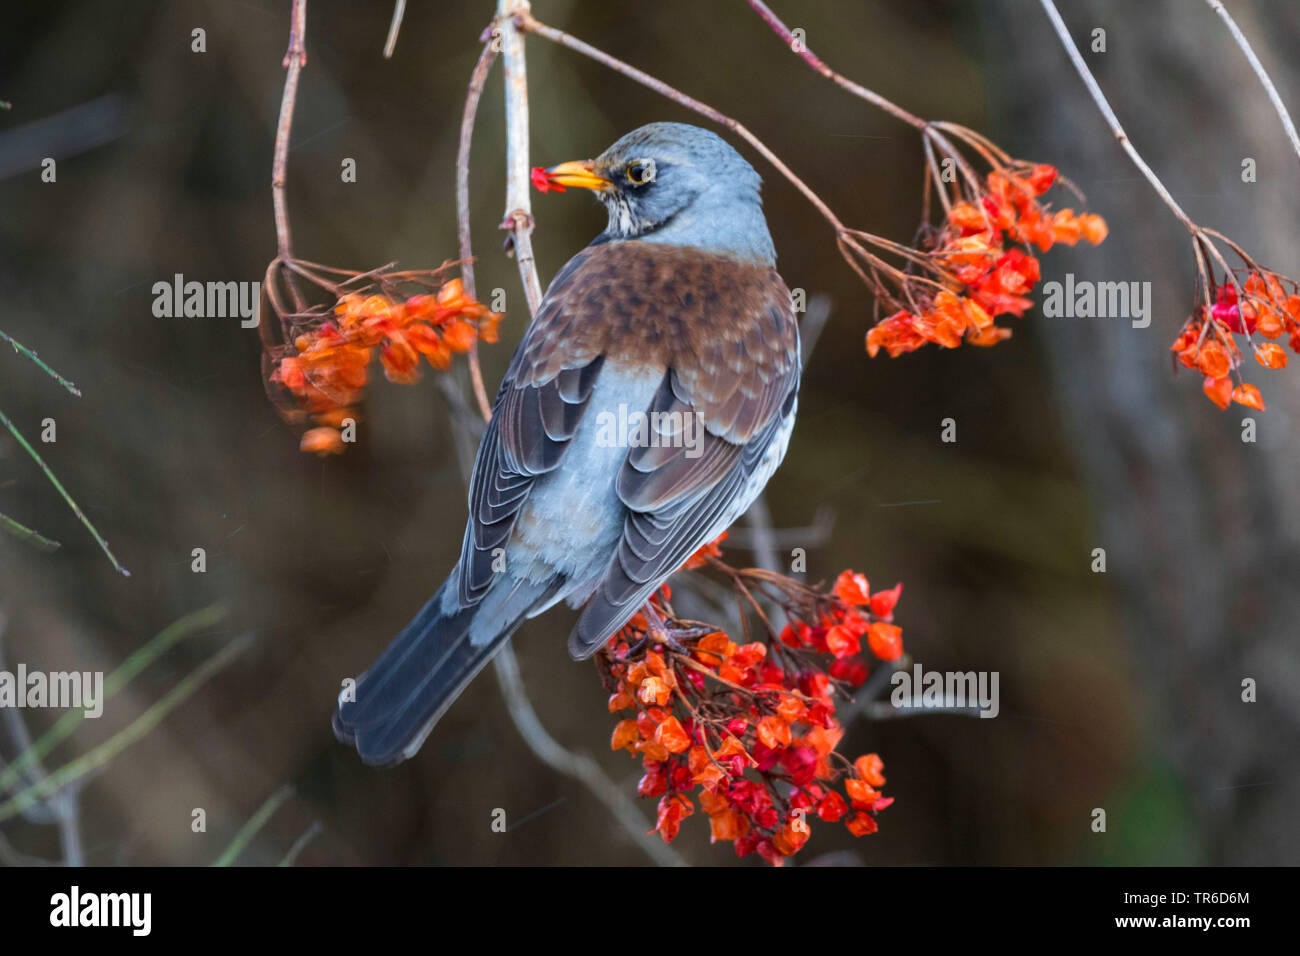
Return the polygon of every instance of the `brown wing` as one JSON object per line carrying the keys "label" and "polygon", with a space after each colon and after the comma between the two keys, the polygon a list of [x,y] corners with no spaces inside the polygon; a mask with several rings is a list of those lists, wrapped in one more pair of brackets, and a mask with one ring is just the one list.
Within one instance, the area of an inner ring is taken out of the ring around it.
{"label": "brown wing", "polygon": [[652,415],[693,415],[703,426],[703,443],[695,449],[680,441],[632,449],[618,477],[617,491],[629,511],[620,543],[604,577],[570,637],[569,652],[580,659],[593,653],[692,553],[709,540],[742,502],[774,441],[786,439],[781,429],[796,400],[799,378],[798,333],[788,291],[776,272],[719,259],[708,262],[706,281],[695,257],[688,258],[661,291],[672,291],[692,332],[668,358],[668,370],[649,410]]}
{"label": "brown wing", "polygon": [[494,402],[493,414],[478,449],[469,490],[469,517],[462,545],[458,593],[462,608],[479,602],[494,579],[494,550],[505,547],[520,511],[537,477],[557,467],[581,419],[603,362],[599,356],[575,350],[566,362],[558,361],[539,370],[539,356],[553,356],[553,328],[571,305],[570,291],[580,285],[586,254],[581,252],[564,267],[551,284],[535,319],[513,357]]}

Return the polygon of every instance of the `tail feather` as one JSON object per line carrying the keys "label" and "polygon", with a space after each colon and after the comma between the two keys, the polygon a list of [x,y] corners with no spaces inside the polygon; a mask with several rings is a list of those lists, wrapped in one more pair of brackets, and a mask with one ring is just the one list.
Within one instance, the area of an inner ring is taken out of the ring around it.
{"label": "tail feather", "polygon": [[333,718],[333,730],[340,741],[354,745],[365,764],[384,767],[406,760],[417,751],[433,727],[469,683],[484,668],[533,607],[552,590],[542,585],[513,582],[513,589],[502,582],[479,603],[468,608],[444,610],[444,591],[454,585],[454,573],[364,674],[357,681],[350,696],[345,689]]}

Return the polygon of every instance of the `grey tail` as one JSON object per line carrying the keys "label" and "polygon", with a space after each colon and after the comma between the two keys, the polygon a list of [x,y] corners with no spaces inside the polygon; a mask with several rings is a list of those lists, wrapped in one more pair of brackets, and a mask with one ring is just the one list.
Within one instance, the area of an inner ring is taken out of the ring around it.
{"label": "grey tail", "polygon": [[539,605],[551,589],[545,585],[502,580],[476,605],[459,609],[453,600],[450,613],[444,607],[444,592],[457,586],[455,572],[352,687],[343,689],[332,721],[336,738],[355,747],[364,763],[374,766],[394,765],[414,755],[437,722],[475,676],[484,668],[535,605]]}

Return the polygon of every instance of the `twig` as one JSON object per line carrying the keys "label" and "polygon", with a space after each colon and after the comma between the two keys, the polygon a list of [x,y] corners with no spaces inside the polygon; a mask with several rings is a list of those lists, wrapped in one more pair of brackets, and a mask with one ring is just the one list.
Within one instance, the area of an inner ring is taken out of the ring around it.
{"label": "twig", "polygon": [[285,784],[269,797],[238,832],[224,851],[213,863],[212,867],[228,867],[241,855],[257,834],[266,824],[278,809],[293,795],[294,789],[291,784]]}
{"label": "twig", "polygon": [[1252,69],[1264,87],[1268,96],[1297,155],[1300,159],[1300,136],[1271,78],[1259,60],[1247,38],[1230,15],[1220,0],[1205,0],[1226,24],[1234,39],[1246,57]]}
{"label": "twig", "polygon": [[99,533],[48,466],[2,411],[0,411],[0,421],[14,437],[20,445],[38,465],[81,522],[91,533],[116,570],[124,576],[130,577],[130,572],[119,563],[111,551],[106,540]]}
{"label": "twig", "polygon": [[318,821],[314,821],[308,829],[298,837],[283,858],[277,863],[277,867],[293,867],[298,857],[308,844],[323,832],[323,825]]}
{"label": "twig", "polygon": [[[976,150],[992,165],[997,166],[996,158],[1004,162],[1010,159],[989,141],[969,136],[970,132],[948,123],[930,122],[918,117],[884,97],[847,78],[831,68],[794,35],[767,5],[759,0],[745,0],[749,5],[784,42],[797,55],[814,70],[847,91],[911,126],[921,133],[927,160],[931,168],[934,184],[942,182],[933,148],[934,144],[953,160],[964,178],[977,186],[977,178],[962,154],[945,134],[951,133]],[[942,188],[937,194],[946,211],[951,203]],[[912,251],[899,248],[899,253],[907,255]],[[928,178],[926,184],[927,191],[931,182]],[[925,217],[928,222],[928,204]]]}
{"label": "twig", "polygon": [[506,168],[506,213],[501,227],[511,231],[517,265],[524,287],[530,314],[535,314],[540,303],[542,294],[531,243],[531,236],[534,226],[531,210],[529,155],[529,108],[524,41],[519,29],[521,24],[532,21],[528,0],[499,0],[497,25],[499,29],[505,75],[507,145]]}
{"label": "twig", "polygon": [[846,227],[821,198],[780,159],[765,143],[738,121],[714,108],[679,91],[670,85],[562,31],[541,23],[525,10],[515,17],[515,24],[520,29],[542,37],[590,58],[626,76],[684,107],[700,114],[744,139],[790,182],[794,185],[832,226],[838,234],[847,233]]}
{"label": "twig", "polygon": [[635,841],[658,865],[681,866],[686,862],[656,835],[645,833],[646,822],[636,806],[590,757],[570,752],[558,744],[547,732],[540,722],[528,699],[512,647],[507,643],[495,659],[495,670],[511,716],[529,748],[550,767],[585,784],[607,807]]}
{"label": "twig", "polygon": [[[52,823],[58,826],[62,851],[62,863],[67,866],[83,866],[84,862],[80,817],[80,785],[73,783],[51,795],[43,805],[49,816],[42,818],[31,812],[35,806],[23,815],[34,822]],[[25,753],[31,748],[31,737],[19,709],[6,707],[3,713],[18,752]],[[48,777],[45,768],[38,761],[28,769],[28,780],[34,785]],[[3,636],[8,620],[0,608],[0,671],[5,669],[5,656],[3,650]]]}
{"label": "twig", "polygon": [[406,6],[406,0],[396,0],[389,29],[383,52],[384,59],[390,59],[395,51],[395,47],[402,23]]}
{"label": "twig", "polygon": [[764,494],[760,493],[751,504],[746,513],[746,517],[752,537],[752,549],[757,566],[773,573],[779,573],[779,560],[770,512]]}
{"label": "twig", "polygon": [[1194,237],[1201,230],[1182,209],[1132,144],[1105,96],[1083,58],[1068,29],[1052,0],[1039,0],[1053,26],[1064,48],[1115,137],[1133,163],[1148,181],[1162,200]]}
{"label": "twig", "polygon": [[61,547],[60,542],[48,538],[5,515],[0,512],[0,528],[13,535],[19,540],[31,545],[41,552],[50,553]]}
{"label": "twig", "polygon": [[[286,77],[274,146],[272,177],[272,193],[278,256],[279,262],[286,263],[293,259],[290,227],[285,189],[290,138],[300,74],[307,61],[305,46],[306,16],[306,0],[293,0],[289,45],[283,61]],[[287,281],[297,311],[301,312],[306,304],[291,275]]]}
{"label": "twig", "polygon": [[[498,54],[489,31],[485,31],[484,46],[471,77],[463,112],[456,166],[456,194],[459,253],[463,283],[467,295],[477,302],[477,293],[474,273],[469,206],[469,178],[472,138],[479,103],[487,77]],[[483,380],[476,339],[472,344],[468,356],[470,375],[475,397],[484,420],[491,420],[491,408]]]}
{"label": "twig", "polygon": [[[549,767],[582,783],[607,808],[631,838],[659,865],[685,865],[682,857],[655,836],[646,834],[646,821],[637,806],[591,757],[566,750],[544,729],[529,699],[511,643],[506,641],[494,659],[494,669],[511,718],[528,748]],[[534,313],[542,297],[530,239],[533,226],[529,189],[528,106],[523,40],[511,18],[520,12],[527,13],[527,0],[499,0],[495,25],[504,56],[507,128],[507,213],[502,227],[511,230],[517,263],[530,314]],[[497,52],[488,41],[471,78],[463,119],[457,169],[457,204],[461,260],[471,261],[468,181],[470,140],[482,87]],[[465,278],[467,293],[473,294],[472,265]],[[490,417],[490,409],[481,409],[485,420]],[[485,394],[479,404],[486,404]]]}
{"label": "twig", "polygon": [[148,735],[174,709],[253,644],[253,635],[245,634],[228,644],[184,678],[171,690],[128,726],[105,742],[60,768],[39,783],[20,792],[11,799],[0,805],[0,822],[9,819],[24,809],[108,763],[121,753]]}
{"label": "twig", "polygon": [[792,33],[773,11],[761,0],[745,0],[748,4],[772,30],[778,34],[795,53],[816,71],[851,93],[869,102],[893,116],[922,131],[926,129],[927,122],[882,96],[846,78],[829,67]]}
{"label": "twig", "polygon": [[805,370],[810,362],[814,349],[831,314],[832,300],[827,294],[817,294],[808,302],[807,311],[799,325],[801,349],[801,368]]}
{"label": "twig", "polygon": [[[817,547],[825,544],[829,539],[834,526],[835,513],[833,508],[823,505],[817,509],[810,524],[803,527],[775,528],[771,531],[771,543],[778,552],[787,552],[794,547]],[[724,547],[734,547],[752,550],[757,550],[758,540],[750,527],[733,527],[729,532]]]}
{"label": "twig", "polygon": [[[170,624],[129,656],[126,661],[106,677],[103,690],[105,701],[113,697],[150,664],[166,651],[184,639],[221,622],[227,613],[223,606],[214,604],[186,615]],[[24,749],[11,765],[0,772],[0,792],[7,790],[21,773],[49,754],[56,746],[71,735],[85,718],[82,710],[72,710],[65,713],[32,745]]]}
{"label": "twig", "polygon": [[18,352],[26,356],[72,394],[77,397],[81,397],[81,392],[74,384],[55,371],[39,358],[36,353],[15,340],[4,331],[0,330],[0,339],[9,342],[16,352]]}

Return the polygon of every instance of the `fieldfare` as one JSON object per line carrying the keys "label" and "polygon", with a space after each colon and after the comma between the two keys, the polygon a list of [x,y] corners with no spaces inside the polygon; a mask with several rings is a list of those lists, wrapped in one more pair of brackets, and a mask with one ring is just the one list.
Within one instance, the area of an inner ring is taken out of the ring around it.
{"label": "fieldfare", "polygon": [[594,160],[564,163],[544,171],[546,186],[590,188],[608,210],[608,227],[556,274],[508,367],[477,454],[469,491],[469,515],[459,562],[433,597],[339,702],[333,725],[339,739],[353,744],[366,764],[388,765],[413,756],[443,713],[523,621],[564,600],[582,611],[567,643],[572,658],[585,660],[604,644],[698,548],[715,538],[746,510],[783,459],[796,414],[800,370],[798,330],[789,290],[775,269],[775,249],[762,211],[759,174],[728,144],[712,132],[678,123],[654,123],[627,134]]}

